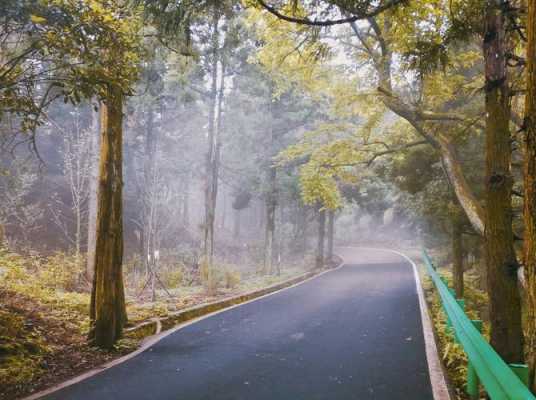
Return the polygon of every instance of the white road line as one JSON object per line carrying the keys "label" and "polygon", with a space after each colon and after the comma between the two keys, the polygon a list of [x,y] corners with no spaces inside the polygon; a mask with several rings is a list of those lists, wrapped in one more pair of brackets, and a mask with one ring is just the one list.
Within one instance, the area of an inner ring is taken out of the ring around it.
{"label": "white road line", "polygon": [[381,251],[396,254],[408,261],[412,266],[413,271],[416,284],[416,289],[419,301],[423,331],[425,342],[425,349],[430,378],[433,392],[434,400],[450,400],[450,395],[444,375],[438,352],[432,325],[421,282],[417,267],[414,261],[404,254],[396,250],[380,248],[360,247],[344,247],[358,250],[360,249]]}

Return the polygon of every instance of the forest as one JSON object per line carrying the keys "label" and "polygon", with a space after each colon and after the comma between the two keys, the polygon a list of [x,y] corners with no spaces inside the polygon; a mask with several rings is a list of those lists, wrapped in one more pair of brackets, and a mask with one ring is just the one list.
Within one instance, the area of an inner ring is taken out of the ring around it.
{"label": "forest", "polygon": [[[465,392],[473,364],[458,332],[444,328],[454,323],[441,313],[441,299],[426,276],[421,250],[429,251],[441,275],[472,320],[483,320],[482,335],[505,364],[526,366],[524,383],[536,395],[536,0],[0,0],[0,399],[20,399],[142,350],[147,342],[184,322],[240,303],[265,304],[250,300],[288,288],[289,293],[341,274],[349,264],[348,248],[394,249],[410,256],[417,265],[451,399],[487,398]],[[89,394],[59,394],[53,399],[162,399],[171,397]],[[201,399],[265,398],[239,394],[198,396]],[[369,278],[372,286],[398,278],[398,272]],[[310,338],[295,326],[292,340]],[[266,398],[303,398],[291,392]],[[302,306],[304,319],[316,300]],[[345,307],[357,301],[347,296]]]}

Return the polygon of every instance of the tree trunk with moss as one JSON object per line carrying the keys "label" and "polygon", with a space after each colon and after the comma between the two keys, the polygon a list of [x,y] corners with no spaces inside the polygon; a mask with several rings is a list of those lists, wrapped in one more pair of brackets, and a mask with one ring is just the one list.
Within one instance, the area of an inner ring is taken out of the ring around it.
{"label": "tree trunk with moss", "polygon": [[529,353],[530,381],[532,390],[536,393],[536,0],[528,0],[527,19],[527,52],[526,56],[527,90],[525,104],[525,148],[524,171],[524,220],[525,224],[524,241],[524,258],[527,287],[527,341]]}
{"label": "tree trunk with moss", "polygon": [[503,359],[509,363],[523,362],[523,334],[521,320],[521,301],[517,283],[517,262],[513,244],[512,215],[511,199],[513,180],[511,172],[511,140],[509,127],[510,109],[506,54],[507,46],[505,16],[494,0],[490,0],[486,8],[485,25],[485,35],[483,45],[485,65],[486,155],[486,199],[485,218],[486,258],[488,265],[488,291],[490,300],[491,344]]}
{"label": "tree trunk with moss", "polygon": [[463,238],[462,240],[463,223],[462,216],[457,212],[452,218],[452,246],[453,268],[453,280],[456,297],[460,299],[464,297],[464,274],[463,251]]}
{"label": "tree trunk with moss", "polygon": [[121,336],[123,328],[127,318],[126,314],[122,267],[123,245],[122,206],[122,142],[123,96],[120,89],[109,86],[106,100],[101,107],[101,142],[97,215],[96,241],[93,285],[90,308],[91,329],[89,334],[89,338],[92,344],[105,349],[111,349],[115,343]]}

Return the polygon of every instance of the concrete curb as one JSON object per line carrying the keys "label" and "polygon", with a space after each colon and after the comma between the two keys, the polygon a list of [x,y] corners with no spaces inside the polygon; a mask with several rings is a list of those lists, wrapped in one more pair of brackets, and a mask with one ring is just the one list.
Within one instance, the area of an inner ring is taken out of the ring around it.
{"label": "concrete curb", "polygon": [[165,318],[155,318],[141,323],[124,331],[125,336],[141,338],[146,337],[139,349],[130,353],[54,386],[40,391],[19,400],[35,400],[82,381],[110,368],[125,362],[143,352],[167,336],[179,330],[204,319],[251,302],[256,301],[302,284],[344,266],[346,262],[339,256],[340,262],[335,267],[318,271],[312,271],[268,287],[248,292],[244,294],[213,302],[197,305],[177,312]]}
{"label": "concrete curb", "polygon": [[141,338],[154,335],[170,329],[177,325],[201,316],[221,310],[265,295],[299,283],[318,274],[320,272],[309,272],[276,284],[272,285],[262,289],[258,289],[239,295],[218,300],[208,303],[204,303],[171,313],[167,316],[162,318],[153,318],[143,322],[133,327],[125,329],[124,333],[124,337]]}

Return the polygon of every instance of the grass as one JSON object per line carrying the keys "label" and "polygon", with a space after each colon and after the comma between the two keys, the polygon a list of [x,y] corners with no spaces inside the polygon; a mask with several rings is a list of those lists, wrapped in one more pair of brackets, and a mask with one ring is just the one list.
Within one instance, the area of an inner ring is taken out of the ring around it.
{"label": "grass", "polygon": [[[87,282],[80,278],[82,273],[80,260],[73,262],[73,257],[59,253],[47,258],[33,255],[22,255],[0,248],[0,388],[0,400],[13,399],[47,387],[93,368],[135,349],[140,343],[132,339],[123,339],[118,343],[114,352],[104,352],[90,346],[85,342],[90,323],[88,315],[90,298]],[[293,266],[283,269],[279,276],[268,276],[231,272],[223,277],[216,292],[209,297],[203,285],[175,287],[169,290],[171,297],[163,290],[157,290],[157,302],[148,301],[149,291],[140,297],[137,286],[127,290],[127,311],[130,326],[156,316],[164,317],[170,313],[191,306],[263,288],[289,279],[305,272],[303,268]]]}

